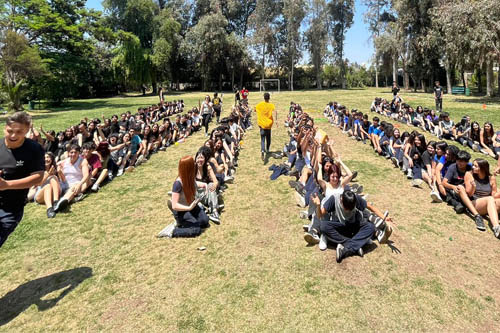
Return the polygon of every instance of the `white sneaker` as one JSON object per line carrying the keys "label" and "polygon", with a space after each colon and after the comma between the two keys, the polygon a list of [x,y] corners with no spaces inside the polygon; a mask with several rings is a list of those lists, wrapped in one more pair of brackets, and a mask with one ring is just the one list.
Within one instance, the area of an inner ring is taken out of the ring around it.
{"label": "white sneaker", "polygon": [[137,159],[136,164],[135,162],[135,166],[137,166],[141,164],[144,160],[144,156],[142,155],[140,155]]}
{"label": "white sneaker", "polygon": [[117,177],[118,177],[122,176],[124,172],[124,170],[125,169],[121,168],[118,170]]}
{"label": "white sneaker", "polygon": [[430,193],[431,199],[432,197],[433,202],[440,203],[442,202],[442,199],[437,191],[433,191]]}
{"label": "white sneaker", "polygon": [[319,244],[319,249],[322,251],[326,250],[328,246],[327,243],[327,239],[325,235],[323,234],[321,234]]}
{"label": "white sneaker", "polygon": [[305,202],[305,198],[299,194],[299,193],[295,191],[294,194],[296,201],[297,205],[303,208],[306,206]]}
{"label": "white sneaker", "polygon": [[412,179],[411,184],[413,185],[411,186],[418,187],[419,187],[419,189],[424,182],[422,179]]}
{"label": "white sneaker", "polygon": [[175,222],[170,224],[161,231],[160,232],[157,236],[159,238],[165,237],[172,238],[174,230],[175,230],[176,224]]}
{"label": "white sneaker", "polygon": [[91,191],[96,192],[98,192],[100,188],[98,184],[96,183],[91,187]]}
{"label": "white sneaker", "polygon": [[300,211],[299,215],[300,219],[307,219],[309,215],[308,211],[302,210],[304,211]]}

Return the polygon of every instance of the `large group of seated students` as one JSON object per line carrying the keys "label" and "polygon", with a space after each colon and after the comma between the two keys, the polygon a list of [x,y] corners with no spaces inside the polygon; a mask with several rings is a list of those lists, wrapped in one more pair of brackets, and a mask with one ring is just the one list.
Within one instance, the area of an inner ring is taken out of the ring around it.
{"label": "large group of seated students", "polygon": [[228,184],[233,182],[236,170],[238,157],[241,147],[241,141],[246,130],[251,129],[250,118],[251,114],[247,104],[241,103],[233,108],[230,116],[220,120],[220,125],[209,134],[207,139],[194,156],[186,156],[180,159],[178,166],[178,175],[169,194],[171,198],[166,202],[173,215],[175,220],[167,226],[159,233],[157,237],[194,237],[200,235],[209,225],[209,221],[220,225],[220,214],[224,207],[222,195]]}
{"label": "large group of seated students", "polygon": [[[396,95],[391,103],[379,98],[375,99],[371,107],[371,111],[388,117],[396,123],[381,121],[377,115],[370,122],[367,115],[355,109],[349,111],[347,107],[331,101],[324,109],[324,114],[332,125],[340,128],[342,132],[361,142],[370,144],[376,154],[391,160],[395,168],[399,168],[411,182],[413,186],[420,188],[425,184],[430,188],[430,196],[433,202],[439,203],[444,202],[453,207],[457,214],[466,213],[472,217],[478,230],[485,232],[486,228],[483,218],[488,217],[495,237],[500,238],[500,230],[498,214],[500,210],[500,193],[497,189],[496,179],[490,170],[489,162],[483,158],[474,159],[471,164],[471,156],[466,147],[498,159],[500,151],[500,132],[495,134],[491,123],[486,123],[482,129],[477,122],[471,122],[468,116],[463,117],[460,124],[455,125],[446,112],[437,116],[433,110],[424,109],[419,106],[415,111]],[[417,127],[420,131],[400,131],[398,122]],[[427,131],[437,136],[435,140],[427,141],[422,132]],[[442,139],[456,140],[457,145],[449,144]],[[494,173],[499,171],[498,165]]]}
{"label": "large group of seated students", "polygon": [[392,220],[388,215],[388,211],[384,213],[367,200],[367,195],[362,195],[363,187],[353,181],[358,172],[352,172],[342,161],[339,155],[333,147],[333,143],[323,131],[314,125],[314,120],[297,105],[292,102],[286,123],[290,136],[290,141],[284,146],[283,153],[289,159],[282,165],[290,169],[289,175],[296,178],[288,183],[295,189],[295,197],[299,206],[307,209],[300,212],[301,218],[308,219],[310,224],[304,225],[304,240],[309,244],[313,245],[318,244],[320,250],[326,250],[329,244],[336,245],[336,256],[337,262],[341,262],[346,256],[357,255],[363,256],[363,247],[377,239],[380,243],[387,243],[392,231]]}
{"label": "large group of seated students", "polygon": [[[201,117],[199,108],[195,107],[185,113],[183,100],[168,102],[161,100],[159,104],[137,109],[137,113],[127,112],[107,118],[84,119],[63,131],[57,133],[52,130],[46,130],[41,126],[37,130],[33,125],[28,134],[29,138],[39,142],[45,150],[45,174],[41,185],[30,189],[27,199],[46,206],[47,218],[53,218],[70,204],[81,200],[87,196],[89,192],[97,192],[102,186],[145,162],[154,154],[171,146],[185,141],[191,134],[204,128],[206,133],[211,117]],[[201,105],[202,110],[206,104],[210,106],[210,112],[216,113],[209,95]]]}

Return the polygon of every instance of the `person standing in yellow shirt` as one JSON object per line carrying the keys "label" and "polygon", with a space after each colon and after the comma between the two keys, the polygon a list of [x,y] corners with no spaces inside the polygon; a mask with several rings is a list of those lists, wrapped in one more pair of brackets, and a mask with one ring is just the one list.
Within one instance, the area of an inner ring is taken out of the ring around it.
{"label": "person standing in yellow shirt", "polygon": [[[270,93],[264,93],[264,101],[256,105],[255,110],[257,114],[257,119],[258,125],[260,129],[261,143],[261,157],[263,161],[265,159],[266,155],[269,151],[271,143],[271,130],[275,119],[277,122],[277,112],[275,108],[274,104],[270,103]],[[276,115],[276,119],[273,118],[273,111]]]}

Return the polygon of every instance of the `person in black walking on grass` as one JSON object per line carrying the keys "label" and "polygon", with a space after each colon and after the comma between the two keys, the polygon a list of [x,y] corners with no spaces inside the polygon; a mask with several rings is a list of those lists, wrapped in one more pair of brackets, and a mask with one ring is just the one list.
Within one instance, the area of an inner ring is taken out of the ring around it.
{"label": "person in black walking on grass", "polygon": [[30,187],[39,185],[43,178],[45,167],[44,156],[45,154],[43,148],[36,142],[25,137],[31,126],[31,116],[24,112],[17,112],[7,118],[6,124],[4,130],[5,137],[0,141],[0,247],[3,245],[9,236],[15,229],[22,219],[27,196]]}

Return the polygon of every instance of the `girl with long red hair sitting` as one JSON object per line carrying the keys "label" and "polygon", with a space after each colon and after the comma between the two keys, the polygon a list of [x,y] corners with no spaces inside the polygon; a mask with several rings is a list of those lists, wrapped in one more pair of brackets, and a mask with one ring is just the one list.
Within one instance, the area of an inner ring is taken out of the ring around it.
{"label": "girl with long red hair sitting", "polygon": [[159,237],[192,237],[197,236],[202,233],[202,228],[209,227],[209,219],[204,210],[199,207],[199,199],[195,199],[196,193],[196,168],[193,156],[185,156],[179,161],[178,176],[173,185],[172,193],[171,206],[169,201],[169,207],[173,212],[176,222],[169,225],[160,233]]}

